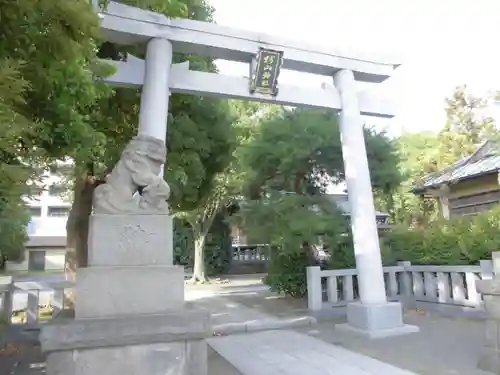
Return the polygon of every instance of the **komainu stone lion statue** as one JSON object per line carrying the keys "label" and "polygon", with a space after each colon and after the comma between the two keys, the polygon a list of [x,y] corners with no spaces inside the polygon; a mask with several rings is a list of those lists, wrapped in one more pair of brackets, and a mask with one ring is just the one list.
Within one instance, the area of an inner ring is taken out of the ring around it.
{"label": "komainu stone lion statue", "polygon": [[98,214],[168,214],[169,210],[167,201],[170,194],[170,189],[167,183],[159,175],[166,160],[166,146],[160,139],[140,134],[131,140],[123,152],[119,161],[113,170],[106,178],[106,183],[95,188],[93,200],[94,212]]}

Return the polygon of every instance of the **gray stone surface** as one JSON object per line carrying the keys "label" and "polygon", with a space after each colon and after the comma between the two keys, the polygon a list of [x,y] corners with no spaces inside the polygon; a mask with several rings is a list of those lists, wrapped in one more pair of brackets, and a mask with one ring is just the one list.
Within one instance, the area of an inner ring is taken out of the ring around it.
{"label": "gray stone surface", "polygon": [[342,325],[337,328],[342,329],[349,330],[358,334],[364,335],[370,338],[379,338],[418,332],[418,326],[404,325],[402,306],[399,302],[389,302],[385,304],[377,305],[365,305],[359,302],[355,302],[347,305],[347,314],[348,320],[347,324]]}
{"label": "gray stone surface", "polygon": [[252,332],[271,330],[294,328],[312,325],[318,323],[314,317],[305,316],[303,317],[281,318],[276,318],[272,317],[264,319],[254,320],[243,322],[239,322],[225,323],[212,326],[213,334],[219,335],[223,335],[239,333]]}
{"label": "gray stone surface", "polygon": [[204,337],[203,339],[194,341],[188,341],[186,349],[187,351],[186,357],[187,359],[187,375],[206,375],[208,372],[208,346]]}
{"label": "gray stone surface", "polygon": [[153,375],[192,375],[188,372],[186,344],[182,342],[153,344],[119,347],[96,348],[91,350],[76,350],[50,353],[47,358],[46,363],[47,374],[54,375],[75,375],[104,374],[138,375],[142,374]]}
{"label": "gray stone surface", "polygon": [[209,314],[197,311],[181,310],[158,315],[135,316],[118,318],[70,320],[65,322],[56,320],[43,326],[40,341],[45,352],[76,349],[86,349],[98,347],[119,346],[192,340],[198,340],[211,335]]}
{"label": "gray stone surface", "polygon": [[332,344],[351,350],[414,372],[421,375],[492,375],[477,368],[477,362],[482,349],[483,339],[483,322],[478,319],[441,317],[437,314],[425,314],[419,311],[407,311],[404,316],[405,322],[419,327],[420,331],[411,335],[395,336],[368,341],[365,337],[337,329],[338,325],[327,322],[320,323],[314,327],[307,327],[296,329],[300,332],[306,333]]}
{"label": "gray stone surface", "polygon": [[[488,318],[485,322],[485,342],[484,347],[478,362],[478,367],[484,370],[496,374],[500,374],[500,278],[497,273],[493,279],[489,280],[483,280],[477,281],[477,288],[483,295],[485,309]],[[500,253],[496,254],[494,252],[493,260],[498,262]]]}
{"label": "gray stone surface", "polygon": [[168,310],[182,309],[184,302],[184,272],[183,267],[171,266],[131,266],[127,267],[91,267],[78,270],[76,284],[76,304],[75,315],[76,319],[89,318],[100,318],[116,316],[150,314],[161,313]]}
{"label": "gray stone surface", "polygon": [[335,345],[331,345],[308,335],[286,330],[280,330],[212,338],[208,340],[209,345],[244,375],[265,375],[284,374],[328,375],[333,373],[353,375],[415,375],[414,373],[354,352]]}
{"label": "gray stone surface", "polygon": [[[21,353],[16,353],[15,357],[13,358],[0,357],[0,369],[3,371],[2,374],[19,375],[47,375],[47,371],[44,356],[39,352],[38,347],[34,347],[27,356],[26,354],[26,350],[22,350]],[[212,349],[208,347],[208,375],[242,375],[237,370]],[[200,373],[193,372],[189,373],[189,367],[188,370],[188,375],[197,375]]]}
{"label": "gray stone surface", "polygon": [[90,216],[89,249],[89,266],[130,266],[153,265],[172,265],[173,261],[172,224],[173,218],[168,215],[118,215],[95,214]]}

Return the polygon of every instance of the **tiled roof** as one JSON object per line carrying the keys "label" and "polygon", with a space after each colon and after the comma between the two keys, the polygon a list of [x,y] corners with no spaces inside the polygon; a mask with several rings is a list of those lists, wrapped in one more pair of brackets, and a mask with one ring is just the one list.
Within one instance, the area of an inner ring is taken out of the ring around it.
{"label": "tiled roof", "polygon": [[462,159],[450,166],[438,172],[429,175],[423,178],[419,183],[414,186],[413,191],[416,192],[424,190],[428,188],[435,187],[446,183],[450,183],[490,173],[496,172],[500,170],[500,156],[497,152],[492,152],[491,143],[488,142],[482,146],[472,155]]}

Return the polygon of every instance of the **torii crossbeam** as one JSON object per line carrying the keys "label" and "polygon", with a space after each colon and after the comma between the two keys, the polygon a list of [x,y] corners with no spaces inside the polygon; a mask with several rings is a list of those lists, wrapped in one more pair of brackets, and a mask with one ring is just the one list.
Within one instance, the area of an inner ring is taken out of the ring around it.
{"label": "torii crossbeam", "polygon": [[[360,81],[373,83],[382,82],[390,77],[399,64],[393,61],[371,61],[362,56],[345,57],[330,51],[315,49],[311,46],[287,41],[261,34],[233,29],[209,23],[182,19],[170,19],[163,15],[114,2],[110,2],[107,8],[100,13],[102,21],[101,26],[104,37],[109,41],[126,44],[144,42],[152,38],[167,38],[172,44],[173,52],[189,53],[250,64],[260,46],[283,51],[283,68],[302,72],[332,76],[340,70],[345,69],[353,71],[355,78]],[[207,72],[191,71],[187,69],[178,69],[170,76],[169,89],[173,92],[187,93],[270,102],[278,104],[340,110],[341,106],[339,94],[333,85],[324,84],[316,88],[309,88],[280,84],[279,93],[276,97],[248,93],[248,78],[229,76]],[[144,76],[144,62],[133,58],[132,62],[115,62],[118,68],[116,75],[109,78],[109,82],[114,84],[136,86],[142,85],[141,76]],[[367,92],[360,92],[358,97],[360,110],[363,115],[382,117],[392,117],[394,113],[391,103]]]}

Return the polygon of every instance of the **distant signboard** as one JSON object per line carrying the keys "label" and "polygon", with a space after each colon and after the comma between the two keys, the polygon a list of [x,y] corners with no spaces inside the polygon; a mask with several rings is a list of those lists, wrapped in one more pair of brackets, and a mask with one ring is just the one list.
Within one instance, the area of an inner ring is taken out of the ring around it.
{"label": "distant signboard", "polygon": [[278,79],[283,58],[283,52],[264,48],[260,48],[256,60],[255,69],[251,78],[250,87],[250,92],[254,94],[254,92],[276,96],[278,93]]}

